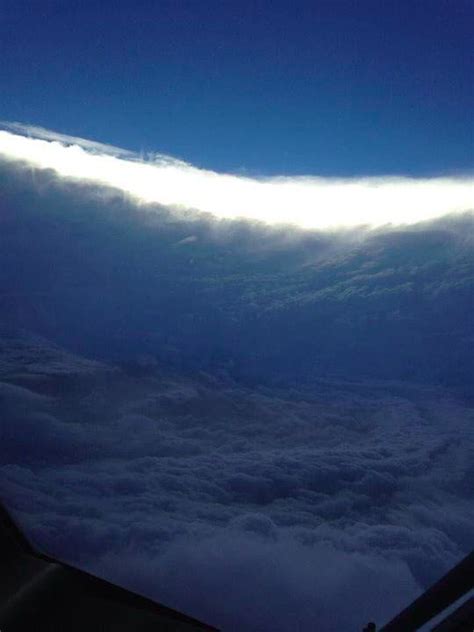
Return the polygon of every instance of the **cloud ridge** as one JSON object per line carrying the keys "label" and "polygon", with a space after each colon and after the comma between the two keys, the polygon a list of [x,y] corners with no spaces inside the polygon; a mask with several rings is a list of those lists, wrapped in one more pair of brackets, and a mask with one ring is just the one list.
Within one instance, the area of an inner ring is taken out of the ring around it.
{"label": "cloud ridge", "polygon": [[58,177],[111,187],[119,190],[139,203],[158,204],[179,209],[193,209],[221,219],[246,219],[272,224],[290,224],[300,228],[325,230],[359,226],[409,225],[455,213],[473,210],[473,191],[474,177],[470,175],[428,178],[384,176],[356,178],[325,178],[314,176],[280,176],[257,178],[205,170],[161,154],[150,155],[145,158],[132,152],[31,126],[4,123],[0,133],[0,157],[7,161],[24,162],[36,169],[52,169]]}

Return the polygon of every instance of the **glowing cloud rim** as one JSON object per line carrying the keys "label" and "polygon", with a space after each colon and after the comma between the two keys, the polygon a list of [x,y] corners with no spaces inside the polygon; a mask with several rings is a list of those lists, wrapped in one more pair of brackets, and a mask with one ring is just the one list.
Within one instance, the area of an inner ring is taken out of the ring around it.
{"label": "glowing cloud rim", "polygon": [[378,227],[389,224],[395,225],[412,224],[450,214],[471,211],[474,207],[474,176],[424,178],[382,177],[333,179],[309,176],[253,178],[204,170],[166,156],[157,154],[145,160],[132,152],[90,141],[16,123],[4,124],[0,132],[0,157],[7,161],[24,162],[36,169],[52,169],[58,177],[114,187],[129,195],[138,203],[156,204],[184,209],[192,209],[212,214],[217,218],[233,219],[242,218],[273,224],[290,224],[307,229],[325,229],[360,226]]}

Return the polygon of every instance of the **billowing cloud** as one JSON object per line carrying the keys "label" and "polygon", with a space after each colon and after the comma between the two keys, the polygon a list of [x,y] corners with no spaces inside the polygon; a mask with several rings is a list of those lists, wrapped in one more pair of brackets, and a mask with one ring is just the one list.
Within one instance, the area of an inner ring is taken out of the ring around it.
{"label": "billowing cloud", "polygon": [[[117,183],[115,168],[119,164],[125,185],[134,168],[154,191],[149,175],[168,168],[217,181],[226,177],[268,190],[280,180],[253,180],[207,173],[165,157],[146,163],[120,150],[35,129],[15,128],[3,134],[19,151],[2,153],[0,220],[0,491],[35,542],[50,553],[229,630],[358,630],[371,618],[382,624],[472,547],[473,406],[474,355],[472,325],[474,288],[473,215],[468,213],[406,227],[374,230],[308,231],[244,221],[217,221],[208,214],[182,213],[158,204],[142,205],[143,198]],[[74,155],[86,171],[80,178],[67,160]],[[112,165],[113,181],[99,179],[104,165]],[[49,153],[60,161],[44,169]]]}
{"label": "billowing cloud", "polygon": [[[472,468],[472,407],[450,397],[443,389],[391,383],[316,383],[311,392],[246,387],[230,380],[211,379],[206,375],[183,376],[161,369],[138,379],[116,369],[102,382],[102,373],[91,363],[88,387],[74,381],[68,391],[55,390],[55,398],[37,395],[52,380],[62,384],[54,365],[67,354],[44,341],[30,340],[33,352],[45,358],[30,370],[41,379],[22,387],[8,384],[26,380],[13,338],[8,346],[10,359],[0,377],[5,398],[0,401],[0,415],[11,420],[3,430],[0,469],[2,492],[35,542],[50,553],[132,589],[197,616],[226,630],[318,630],[322,632],[359,630],[371,618],[382,624],[467,552],[471,544],[473,513],[470,479]],[[87,361],[68,355],[69,376],[78,381]],[[24,351],[27,338],[17,341]]]}
{"label": "billowing cloud", "polygon": [[34,168],[54,170],[58,176],[88,182],[92,182],[117,188],[141,203],[156,203],[170,207],[192,209],[228,219],[245,218],[272,224],[285,223],[304,228],[322,229],[365,225],[373,227],[389,224],[410,224],[473,209],[473,176],[455,177],[417,178],[381,176],[373,178],[324,178],[309,176],[255,178],[211,172],[165,156],[155,155],[146,160],[132,153],[97,143],[55,133],[35,127],[15,124],[0,132],[0,155],[6,160],[25,161]]}

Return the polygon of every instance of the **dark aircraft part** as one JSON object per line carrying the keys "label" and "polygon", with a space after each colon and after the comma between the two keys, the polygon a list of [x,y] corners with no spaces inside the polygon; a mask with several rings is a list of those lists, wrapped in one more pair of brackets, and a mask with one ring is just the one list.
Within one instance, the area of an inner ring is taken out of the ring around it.
{"label": "dark aircraft part", "polygon": [[471,632],[474,628],[474,598],[471,598],[465,602],[445,619],[433,628],[432,632]]}
{"label": "dark aircraft part", "polygon": [[153,631],[200,632],[217,630],[212,627],[164,606],[81,571],[47,556],[36,552],[4,508],[0,504],[0,632],[7,632],[144,632]]}
{"label": "dark aircraft part", "polygon": [[[473,551],[404,610],[388,623],[380,629],[380,632],[414,632],[458,601],[474,588],[474,552]],[[450,612],[442,621],[432,628],[433,632],[474,632],[474,598],[470,598],[459,606],[454,612]]]}

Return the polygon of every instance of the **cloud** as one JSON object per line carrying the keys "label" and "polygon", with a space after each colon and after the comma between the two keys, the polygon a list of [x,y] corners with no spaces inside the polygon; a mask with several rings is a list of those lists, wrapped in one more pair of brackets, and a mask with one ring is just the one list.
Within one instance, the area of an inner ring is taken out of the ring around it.
{"label": "cloud", "polygon": [[[36,382],[22,388],[6,384],[7,410],[0,400],[0,414],[12,416],[6,427],[9,450],[3,452],[0,470],[3,494],[35,542],[51,554],[229,630],[286,630],[318,628],[323,631],[360,629],[368,620],[385,621],[469,550],[474,517],[470,479],[472,467],[472,407],[438,388],[389,383],[323,381],[308,391],[248,387],[231,380],[203,375],[179,375],[158,365],[141,376],[111,370],[105,383],[91,362],[88,388],[71,389],[48,398],[35,395]],[[10,341],[10,362],[3,378],[14,383],[20,359]],[[54,346],[48,355],[43,339],[43,374],[61,351]]]}
{"label": "cloud", "polygon": [[[402,607],[419,588],[406,565],[398,561],[385,561],[375,556],[342,553],[327,545],[305,546],[288,536],[278,540],[252,535],[244,531],[240,533],[233,528],[231,532],[200,540],[179,539],[170,545],[162,556],[145,559],[138,556],[105,555],[95,566],[96,572],[155,598],[163,598],[174,607],[185,608],[199,614],[201,618],[226,630],[248,630],[254,632],[269,630],[281,632],[316,629],[323,631],[361,629],[370,620],[384,621],[388,614]],[[351,608],[346,606],[350,594]]]}
{"label": "cloud", "polygon": [[[472,384],[474,377],[472,318],[474,290],[473,215],[466,214],[402,228],[316,232],[186,214],[155,204],[146,207],[97,183],[54,176],[50,170],[24,168],[26,160],[1,163],[0,260],[0,348],[1,490],[36,544],[55,555],[228,629],[354,631],[373,618],[382,623],[458,560],[472,547],[472,485],[473,467]],[[27,130],[16,129],[32,149],[53,147],[63,159],[71,151],[82,158],[111,159],[144,168],[136,157],[32,129],[42,139],[27,139]],[[158,166],[192,169],[164,157]]]}
{"label": "cloud", "polygon": [[473,209],[473,176],[420,179],[384,176],[374,178],[336,179],[307,176],[294,177],[253,178],[207,171],[165,156],[156,155],[145,161],[138,156],[94,142],[70,137],[34,127],[10,124],[10,131],[0,129],[0,154],[5,160],[22,161],[37,169],[52,169],[59,177],[104,185],[118,189],[140,203],[153,203],[180,209],[193,209],[223,219],[245,218],[271,224],[289,224],[306,229],[325,229],[366,225],[372,227],[387,225],[412,224],[450,214]]}
{"label": "cloud", "polygon": [[[0,322],[35,331],[93,358],[111,357],[142,376],[158,360],[178,368],[226,371],[235,379],[258,380],[308,381],[315,375],[368,376],[456,384],[468,391],[474,375],[471,314],[474,291],[473,256],[474,215],[466,214],[398,229],[369,231],[347,230],[335,233],[283,229],[254,223],[176,216],[167,208],[153,205],[153,213],[117,195],[102,194],[106,189],[55,178],[48,171],[38,171],[33,177],[13,163],[0,169],[2,200],[0,240]],[[70,359],[56,359],[58,370],[67,373]],[[25,362],[33,372],[35,358],[25,357]],[[192,409],[193,401],[174,404]]]}
{"label": "cloud", "polygon": [[16,122],[6,122],[4,121],[0,123],[0,128],[7,131],[30,138],[43,139],[49,141],[56,141],[64,145],[76,145],[96,154],[104,154],[127,158],[135,158],[135,153],[110,145],[101,143],[59,133],[34,125],[27,125]]}

